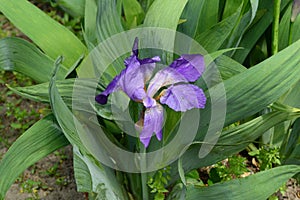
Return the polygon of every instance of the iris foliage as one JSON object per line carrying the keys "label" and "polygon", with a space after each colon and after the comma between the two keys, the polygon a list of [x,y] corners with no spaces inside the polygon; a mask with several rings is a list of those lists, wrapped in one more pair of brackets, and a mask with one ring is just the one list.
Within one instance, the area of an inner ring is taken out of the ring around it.
{"label": "iris foliage", "polygon": [[[8,87],[17,94],[36,101],[50,103],[53,112],[39,121],[21,135],[4,156],[0,163],[0,199],[4,199],[7,191],[20,173],[35,162],[61,147],[72,144],[74,152],[74,169],[78,192],[88,192],[91,199],[236,199],[266,199],[280,187],[283,182],[299,173],[300,100],[300,18],[297,14],[298,2],[289,0],[274,1],[252,0],[175,0],[133,0],[65,0],[56,2],[73,16],[82,17],[83,41],[77,38],[74,34],[26,0],[0,0],[0,11],[17,27],[32,40],[32,43],[20,38],[5,38],[0,41],[0,69],[20,72],[36,81],[37,85],[26,87]],[[183,54],[203,54],[206,67],[203,77],[193,83],[195,87],[202,88],[207,98],[205,109],[193,109],[185,115],[164,106],[165,116],[162,141],[152,141],[146,150],[136,136],[125,134],[121,125],[125,125],[123,115],[113,115],[125,112],[124,104],[133,120],[137,122],[143,109],[135,102],[131,101],[121,93],[116,94],[115,105],[113,100],[109,100],[106,106],[96,105],[94,99],[96,95],[104,91],[107,86],[125,67],[123,63],[124,59],[129,56],[135,35],[128,34],[130,39],[122,41],[113,38],[116,34],[151,27],[171,33],[177,33],[173,38],[171,34],[161,37],[169,40],[164,43],[171,44],[169,49],[158,49],[161,42],[160,35],[154,32],[152,37],[138,38],[149,49],[141,49],[142,58],[160,57],[162,66],[167,66]],[[212,165],[239,152],[252,145],[263,145],[273,145],[280,150],[281,166],[266,170],[246,177],[215,184],[205,187],[187,180],[185,175],[192,170]],[[194,138],[190,138],[181,145],[174,145],[162,155],[163,160],[178,154],[175,160],[168,162],[154,163],[146,158],[146,162],[133,165],[141,171],[119,170],[119,163],[131,164],[123,157],[110,157],[119,153],[113,151],[121,150],[141,153],[154,152],[171,144],[182,122],[189,125],[185,132],[195,131]],[[180,42],[180,33],[191,38],[204,49],[200,51]],[[117,49],[124,53],[117,58],[97,59],[97,52],[103,48],[106,56],[114,53],[113,49]],[[109,40],[111,46],[98,47]],[[207,139],[206,133],[210,131],[214,134]],[[184,116],[199,116],[190,120]],[[110,149],[111,144],[119,148]],[[105,70],[100,63],[108,66]],[[108,108],[115,108],[114,113]],[[110,153],[104,155],[104,150]]]}

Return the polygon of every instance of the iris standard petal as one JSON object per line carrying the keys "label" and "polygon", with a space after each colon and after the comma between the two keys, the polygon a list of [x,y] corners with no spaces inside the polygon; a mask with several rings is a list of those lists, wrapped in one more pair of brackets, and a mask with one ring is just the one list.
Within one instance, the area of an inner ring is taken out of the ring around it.
{"label": "iris standard petal", "polygon": [[146,97],[146,93],[144,88],[145,86],[145,81],[150,78],[155,67],[155,63],[151,63],[153,64],[137,65],[133,65],[129,67],[127,67],[123,77],[121,77],[119,83],[122,90],[133,100],[137,101],[141,101]]}
{"label": "iris standard petal", "polygon": [[170,68],[172,68],[174,69],[183,76],[185,77],[188,82],[193,82],[197,80],[205,70],[205,65],[203,56],[199,54],[193,54],[187,55],[189,54],[183,54],[185,55],[180,55],[182,56],[171,63]]}
{"label": "iris standard petal", "polygon": [[145,145],[143,146],[148,147],[149,144],[153,133],[155,133],[158,140],[161,140],[162,138],[162,129],[164,120],[163,117],[163,107],[159,104],[156,105],[156,106],[146,109],[144,117],[144,123],[142,131],[140,135],[140,141]]}
{"label": "iris standard petal", "polygon": [[177,85],[173,85],[168,88],[164,91],[162,92],[163,94],[160,99],[160,102],[167,105],[174,110],[184,112],[191,109],[196,108],[204,108],[206,103],[206,98],[204,93],[203,90],[196,86],[191,84],[181,84]]}
{"label": "iris standard petal", "polygon": [[188,82],[185,78],[184,76],[183,76],[174,69],[169,67],[167,67],[157,72],[150,82],[147,91],[147,93],[149,97],[153,97],[155,94],[161,87],[177,83],[182,82]]}
{"label": "iris standard petal", "polygon": [[132,55],[124,60],[124,64],[126,67],[120,74],[113,79],[113,80],[101,94],[97,95],[95,99],[98,103],[102,104],[106,104],[109,94],[119,89],[123,90],[132,100],[138,101],[142,101],[146,97],[146,93],[144,89],[146,82],[151,78],[153,71],[155,67],[155,62],[159,62],[161,60],[158,56],[151,58],[146,58],[141,60],[137,57],[138,55],[138,39],[136,38],[133,45],[132,51]]}

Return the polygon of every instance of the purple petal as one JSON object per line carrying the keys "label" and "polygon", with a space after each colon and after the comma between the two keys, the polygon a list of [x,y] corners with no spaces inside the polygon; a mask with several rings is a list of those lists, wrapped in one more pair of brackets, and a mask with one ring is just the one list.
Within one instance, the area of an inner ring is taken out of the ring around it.
{"label": "purple petal", "polygon": [[144,118],[144,122],[143,129],[140,135],[140,141],[145,145],[143,146],[148,147],[149,144],[153,133],[155,133],[158,140],[160,140],[162,139],[162,135],[163,119],[163,108],[161,105],[157,104],[155,107],[149,108],[146,110]]}
{"label": "purple petal", "polygon": [[122,90],[133,100],[137,101],[141,101],[147,96],[144,88],[145,86],[145,81],[150,78],[155,67],[155,66],[154,62],[153,64],[139,65],[134,65],[127,67],[125,72],[123,76],[120,79],[119,83]]}
{"label": "purple petal", "polygon": [[147,96],[144,88],[147,81],[151,78],[153,71],[155,67],[155,62],[161,61],[159,57],[148,58],[141,60],[137,57],[138,55],[138,38],[135,38],[132,50],[132,55],[124,60],[124,63],[126,67],[119,75],[115,77],[112,81],[102,93],[96,96],[95,100],[101,104],[106,104],[109,94],[119,89],[123,90],[132,100],[138,101],[142,101]]}
{"label": "purple petal", "polygon": [[138,38],[136,37],[134,41],[134,43],[132,49],[132,54],[136,56],[137,58],[138,54]]}
{"label": "purple petal", "polygon": [[179,85],[171,86],[163,92],[163,94],[160,99],[161,104],[166,104],[171,108],[176,111],[179,111],[184,112],[191,109],[196,108],[204,108],[206,103],[206,98],[204,93],[203,90],[196,86],[191,84],[181,84]]}
{"label": "purple petal", "polygon": [[152,98],[147,96],[147,97],[143,99],[143,103],[146,108],[150,108],[155,106],[156,104],[156,100]]}
{"label": "purple petal", "polygon": [[147,93],[149,97],[153,97],[155,94],[161,87],[177,83],[182,82],[188,82],[185,78],[184,76],[183,76],[174,69],[169,67],[167,67],[157,72],[150,82],[147,91]]}
{"label": "purple petal", "polygon": [[201,75],[203,72],[205,68],[205,65],[203,56],[199,54],[183,54],[185,55],[181,55],[181,57],[171,63],[170,68],[172,68],[174,69],[188,80],[188,82],[193,82],[197,80]]}
{"label": "purple petal", "polygon": [[121,73],[121,74],[118,75],[112,80],[104,91],[95,97],[95,99],[98,103],[103,105],[107,103],[107,101],[109,94],[110,94],[116,90],[117,90],[118,86],[118,82],[120,78],[124,72],[123,73],[124,69]]}
{"label": "purple petal", "polygon": [[142,64],[146,64],[151,63],[160,62],[161,60],[159,56],[156,56],[151,58],[147,58],[140,60],[141,65]]}

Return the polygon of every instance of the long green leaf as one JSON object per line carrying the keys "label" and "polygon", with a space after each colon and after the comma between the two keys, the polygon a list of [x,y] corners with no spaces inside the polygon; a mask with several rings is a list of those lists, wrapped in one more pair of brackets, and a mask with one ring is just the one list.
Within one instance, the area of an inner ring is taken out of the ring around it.
{"label": "long green leaf", "polygon": [[3,158],[0,163],[0,199],[4,199],[6,192],[16,179],[20,173],[21,173],[27,168],[42,158],[54,151],[68,144],[68,142],[65,138],[61,131],[58,127],[53,115],[49,115],[42,119],[35,124],[29,129],[20,136],[13,144]]}
{"label": "long green leaf", "polygon": [[[0,41],[0,69],[5,70],[13,70],[21,73],[25,75],[30,77],[37,82],[45,82],[49,81],[52,72],[54,68],[53,67],[54,61],[46,55],[41,52],[38,48],[31,43],[22,39],[16,38],[6,38],[1,40]],[[63,66],[59,71],[57,75],[57,79],[63,79],[67,72],[67,69]]]}
{"label": "long green leaf", "polygon": [[289,6],[287,8],[282,17],[280,21],[279,28],[279,37],[278,46],[279,51],[285,48],[289,45],[290,25],[291,21],[292,7],[292,1]]}
{"label": "long green leaf", "polygon": [[[202,18],[200,21],[200,15],[206,10],[203,8],[206,2],[212,2],[210,1],[205,1],[191,0],[190,2],[189,0],[181,16],[183,20],[185,20],[187,21],[183,23],[178,26],[178,30],[183,33],[186,34],[191,37],[194,38],[195,35],[197,30],[198,24],[198,23],[202,22],[206,22],[206,20],[201,20],[205,18]],[[199,26],[199,27],[204,28],[203,26]]]}
{"label": "long green leaf", "polygon": [[284,164],[300,164],[300,158],[299,154],[300,150],[300,118],[298,118],[294,123],[293,128],[289,135],[288,139],[285,145],[282,145],[281,150],[281,158]]}
{"label": "long green leaf", "polygon": [[84,34],[86,43],[90,51],[95,46],[97,45],[96,29],[97,11],[97,5],[95,1],[96,0],[87,0],[89,1],[85,1],[85,6],[84,25]]}
{"label": "long green leaf", "polygon": [[[247,31],[241,41],[239,45],[239,46],[245,48],[242,50],[236,51],[233,57],[236,60],[241,63],[243,63],[249,53],[259,39],[261,37],[272,22],[273,14],[273,6],[270,6],[269,2],[265,1],[259,1],[259,7],[258,5],[257,15],[253,22],[253,24]],[[283,10],[290,1],[288,0],[282,0],[281,7]]]}
{"label": "long green leaf", "polygon": [[300,30],[299,32],[300,28],[300,19],[299,15],[298,15],[293,23],[291,30],[291,41],[292,43],[300,39],[300,32],[299,34]]}
{"label": "long green leaf", "polygon": [[[198,22],[197,33],[200,34],[201,34],[208,30],[213,26],[218,23],[219,15],[219,9],[220,0],[205,0],[200,2],[204,2],[204,4],[199,17]],[[200,5],[199,1],[194,1],[196,2]]]}
{"label": "long green leaf", "polygon": [[85,4],[86,0],[56,0],[56,3],[58,3],[60,7],[61,7],[68,13],[74,17],[82,17],[84,16]]}
{"label": "long green leaf", "polygon": [[195,40],[201,44],[206,51],[211,52],[217,51],[221,46],[230,34],[236,25],[238,21],[240,14],[242,6],[241,4],[240,6],[235,13],[218,23],[212,27],[208,30],[198,35],[196,35]]}
{"label": "long green leaf", "polygon": [[[58,80],[56,83],[58,90],[62,95],[61,96],[64,101],[68,107],[72,107],[72,102],[78,102],[79,100],[74,97],[73,96],[73,92],[74,88],[75,88],[81,91],[89,91],[94,90],[95,81],[90,80],[86,79],[66,79],[64,80]],[[23,97],[36,101],[41,102],[48,103],[50,102],[48,89],[49,91],[49,84],[48,82],[40,84],[31,86],[23,87],[19,87],[13,88],[9,86],[8,86],[10,90]],[[76,85],[74,85],[75,80],[76,81]],[[105,89],[100,87],[99,87],[99,89]]]}
{"label": "long green leaf", "polygon": [[83,156],[78,149],[79,148],[74,147],[73,149],[74,175],[76,180],[77,190],[80,192],[89,192],[93,190],[92,185],[92,178],[87,165],[82,158]]}
{"label": "long green leaf", "polygon": [[275,101],[292,87],[300,78],[298,75],[300,72],[300,48],[299,50],[300,40],[295,43],[284,50],[244,72],[237,75],[225,81],[224,83],[227,93],[226,95],[227,105],[226,125],[238,120],[256,113]]}
{"label": "long green leaf", "polygon": [[[226,95],[218,96],[218,100],[211,105],[210,101],[207,102],[206,109],[201,111],[201,120],[199,124],[198,133],[195,140],[202,141],[206,138],[215,138],[214,136],[206,135],[209,127],[212,130],[219,129],[220,123],[211,123],[211,106],[218,106],[226,100],[227,106],[222,104],[222,108],[219,108],[220,111],[216,113],[217,121],[223,120],[223,116],[218,113],[226,108],[226,117],[224,126],[230,125],[232,123],[250,116],[262,110],[275,101],[291,88],[293,85],[299,81],[300,65],[299,60],[300,54],[299,43],[300,45],[300,40],[272,57],[257,65],[224,81],[224,85],[226,90]],[[211,90],[216,95],[220,95],[218,90],[222,85],[222,83],[209,89],[208,94]],[[209,152],[209,148],[203,148],[205,149]],[[211,133],[215,134],[216,132]]]}
{"label": "long green leaf", "polygon": [[[235,153],[237,153],[242,150],[254,141],[266,131],[277,124],[290,119],[292,117],[297,117],[297,114],[282,113],[276,112],[272,112],[274,113],[269,113],[254,119],[244,124],[235,127],[226,131],[223,131],[218,141],[218,142],[207,156],[203,158],[199,158],[198,155],[202,142],[197,143],[191,146],[185,153],[182,158],[183,167],[186,172],[189,172],[190,170],[211,165],[226,158]],[[174,162],[172,170],[174,181],[178,177],[177,172],[177,167]]]}
{"label": "long green leaf", "polygon": [[208,187],[203,187],[199,188],[192,186],[187,187],[186,198],[187,200],[202,199],[213,200],[217,199],[228,200],[239,200],[243,199],[248,200],[253,199],[257,199],[261,200],[266,199],[271,195],[286,181],[291,177],[300,171],[300,166],[290,165],[278,167],[249,176],[245,178],[236,179],[234,180],[216,184]]}
{"label": "long green leaf", "polygon": [[65,66],[70,67],[77,61],[79,57],[86,53],[86,47],[82,44],[78,38],[65,27],[54,20],[49,16],[45,13],[26,0],[10,1],[12,0],[0,0],[0,11],[18,28],[25,34],[35,43],[49,56],[53,59],[55,59],[59,56],[64,56],[65,60],[64,62]]}
{"label": "long green leaf", "polygon": [[[50,103],[53,112],[63,132],[74,148],[78,148],[82,154],[81,158],[89,169],[90,173],[92,179],[93,191],[105,194],[105,196],[110,197],[114,197],[111,199],[127,199],[122,192],[121,185],[117,181],[112,169],[102,166],[98,161],[96,162],[84,144],[83,139],[92,139],[90,138],[84,138],[79,136],[79,134],[88,134],[88,130],[82,125],[76,117],[86,117],[79,115],[74,116],[70,109],[67,107],[59,93],[56,84],[56,73],[58,69],[61,62],[62,57],[59,57],[55,64],[55,70],[51,79],[49,86],[50,99]],[[84,136],[88,137],[91,135],[86,135]]]}
{"label": "long green leaf", "polygon": [[173,0],[157,0],[153,2],[146,15],[144,23],[144,26],[149,27],[156,27],[169,28],[175,30],[177,26],[182,12],[187,2],[187,0],[177,0],[175,4]]}
{"label": "long green leaf", "polygon": [[137,0],[122,0],[124,12],[125,18],[126,27],[129,28],[133,28],[140,24],[144,18],[145,14],[140,4]]}
{"label": "long green leaf", "polygon": [[113,35],[121,32],[124,31],[124,30],[121,23],[120,16],[118,15],[115,1],[107,0],[98,0],[97,22],[97,26],[96,26],[98,42],[101,42]]}

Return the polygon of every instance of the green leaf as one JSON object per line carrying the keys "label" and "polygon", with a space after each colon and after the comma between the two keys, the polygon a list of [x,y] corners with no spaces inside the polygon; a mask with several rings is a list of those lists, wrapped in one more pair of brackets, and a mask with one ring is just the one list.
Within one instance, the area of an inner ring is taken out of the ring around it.
{"label": "green leaf", "polygon": [[[83,160],[88,168],[92,179],[93,191],[95,192],[99,192],[102,194],[113,199],[126,199],[122,192],[121,185],[117,181],[112,169],[102,166],[90,153],[85,145],[83,145],[87,143],[82,140],[84,139],[88,140],[94,138],[86,138],[90,137],[88,128],[80,122],[77,118],[81,117],[85,120],[89,120],[89,118],[85,118],[82,113],[76,115],[76,118],[71,111],[66,105],[60,95],[56,85],[56,73],[58,70],[61,63],[61,57],[59,57],[55,63],[55,70],[52,77],[49,85],[50,103],[53,112],[63,132],[74,148],[78,148],[80,150],[80,154],[77,153],[81,160]],[[82,175],[77,174],[77,177],[80,176],[82,177]],[[76,172],[80,174],[80,170]],[[81,137],[78,135],[81,134]],[[99,126],[96,128],[100,128]],[[89,103],[89,101],[86,102]]]}
{"label": "green leaf", "polygon": [[80,192],[89,192],[93,190],[92,185],[92,178],[87,165],[84,161],[82,157],[83,157],[78,148],[73,147],[74,173],[74,177],[75,175],[77,190]]}
{"label": "green leaf", "polygon": [[[223,44],[224,48],[231,47],[237,47],[246,31],[250,26],[253,21],[257,11],[259,1],[257,0],[251,0],[250,2],[251,6],[248,10],[247,4],[244,0],[244,2],[242,10],[242,14],[241,14],[237,24],[230,36]],[[236,6],[241,4],[240,0],[236,1],[226,1],[225,9],[224,14],[225,16],[226,8],[228,13],[233,13],[238,7]],[[231,53],[234,54],[234,52]]]}
{"label": "green leaf", "polygon": [[291,43],[292,43],[300,39],[300,15],[298,15],[298,16],[294,22],[293,22],[291,30]]}
{"label": "green leaf", "polygon": [[133,28],[140,24],[144,18],[145,14],[141,6],[137,0],[122,0],[124,12],[125,18],[126,27],[129,28]]}
{"label": "green leaf", "polygon": [[183,167],[182,166],[182,161],[179,157],[178,162],[178,169],[179,175],[183,184],[186,186],[186,181]]}
{"label": "green leaf", "polygon": [[300,159],[299,155],[300,149],[300,118],[299,118],[294,122],[292,131],[288,134],[287,141],[281,146],[280,153],[280,157],[284,164],[300,164]]}
{"label": "green leaf", "polygon": [[21,173],[27,168],[42,158],[46,156],[56,150],[68,144],[68,142],[65,138],[61,131],[58,127],[53,115],[49,115],[42,119],[35,124],[20,136],[13,144],[8,151],[4,156],[0,163],[0,199],[4,199],[6,193],[9,188],[13,183],[20,173]]}
{"label": "green leaf", "polygon": [[[13,70],[21,73],[25,75],[30,77],[37,82],[45,82],[49,81],[52,72],[54,68],[53,67],[54,61],[46,55],[41,52],[37,47],[25,40],[17,38],[7,38],[0,40],[0,69],[5,70]],[[63,66],[59,71],[57,75],[57,79],[63,79],[67,72],[67,69]]]}
{"label": "green leaf", "polygon": [[82,44],[78,38],[65,27],[54,20],[49,16],[45,13],[26,0],[10,1],[12,0],[0,0],[0,11],[18,28],[26,35],[50,57],[53,59],[55,59],[62,54],[65,58],[64,63],[66,67],[71,67],[78,59],[78,58],[86,53],[86,47]]}
{"label": "green leaf", "polygon": [[[184,10],[183,11],[181,18],[187,21],[183,23],[178,26],[178,30],[183,33],[186,34],[191,37],[194,38],[195,35],[197,30],[198,24],[198,23],[202,22],[206,22],[206,20],[201,20],[205,18],[203,16],[200,21],[200,15],[207,10],[203,9],[203,8],[206,2],[213,2],[211,1],[207,1],[189,0]],[[202,27],[204,26],[200,26],[198,27]]]}
{"label": "green leaf", "polygon": [[300,171],[300,166],[292,165],[278,167],[268,170],[243,178],[233,180],[222,183],[215,184],[211,186],[207,187],[202,187],[198,188],[193,186],[187,186],[186,198],[187,200],[202,199],[212,200],[219,199],[230,200],[253,199],[267,199],[271,195],[285,182],[294,175]]}
{"label": "green leaf", "polygon": [[287,47],[289,44],[290,27],[292,8],[292,3],[290,3],[290,4],[285,11],[280,21],[279,28],[279,36],[278,47],[279,51]]}
{"label": "green leaf", "polygon": [[87,0],[89,1],[85,1],[85,6],[84,25],[84,37],[87,45],[90,51],[95,46],[97,45],[96,27],[97,13],[97,2],[96,4],[95,0]]}
{"label": "green leaf", "polygon": [[[253,142],[266,131],[277,124],[282,122],[299,116],[299,114],[293,114],[285,112],[273,112],[261,116],[254,119],[248,122],[230,129],[223,131],[217,143],[212,148],[211,152],[203,158],[199,158],[198,154],[199,154],[200,147],[199,143],[203,145],[202,142],[196,142],[184,153],[182,158],[183,168],[185,172],[189,172],[190,170],[199,168],[211,165],[228,157],[233,154],[241,151],[251,143]],[[173,182],[178,177],[177,173],[177,166],[173,164],[172,170],[172,174]],[[204,145],[210,145],[209,143]]]}
{"label": "green leaf", "polygon": [[256,113],[275,101],[286,92],[295,84],[299,81],[300,77],[298,75],[300,72],[300,48],[299,50],[300,40],[282,51],[246,71],[235,76],[225,81],[224,84],[227,92],[226,96],[227,104],[227,108],[226,123],[227,125],[241,119]]}
{"label": "green leaf", "polygon": [[[269,2],[265,1],[259,1],[259,7],[258,5],[257,15],[253,21],[253,23],[249,28],[242,39],[239,45],[241,47],[243,47],[243,50],[236,51],[232,58],[233,58],[240,63],[243,63],[249,53],[259,39],[265,32],[266,30],[272,22],[273,14],[273,6],[270,6]],[[283,10],[287,5],[290,1],[288,0],[282,0],[281,6],[281,10]]]}
{"label": "green leaf", "polygon": [[[101,165],[99,162],[95,161],[93,157],[80,153],[78,148],[74,147],[74,168],[76,180],[77,187],[78,191],[83,192],[89,192],[93,191],[99,194],[96,196],[101,196],[105,199],[120,199],[120,196],[118,196],[114,193],[119,186],[115,178],[115,172],[111,169],[107,167]],[[127,200],[127,194],[124,194],[121,199]]]}
{"label": "green leaf", "polygon": [[[205,0],[200,2],[205,2],[202,4],[204,4],[202,9],[200,13],[200,18],[199,16],[198,22],[197,33],[200,34],[201,34],[208,30],[213,26],[218,23],[219,15],[219,9],[220,0]],[[199,1],[194,1],[196,2],[200,5]]]}
{"label": "green leaf", "polygon": [[223,80],[229,79],[230,78],[236,75],[246,71],[247,69],[242,65],[229,57],[222,55],[221,56],[217,58],[214,62],[217,66]]}
{"label": "green leaf", "polygon": [[51,79],[49,85],[50,104],[54,115],[56,118],[60,126],[66,137],[72,145],[76,145],[79,148],[83,150],[84,148],[82,144],[78,135],[77,130],[75,126],[75,120],[73,120],[73,115],[72,113],[65,104],[62,98],[59,94],[56,84],[56,75],[62,60],[62,57],[59,57],[55,63],[55,69],[54,71]]}
{"label": "green leaf", "polygon": [[[95,81],[87,79],[66,79],[64,80],[59,80],[56,82],[59,93],[62,94],[61,96],[65,103],[68,107],[72,107],[72,102],[77,102],[79,101],[74,95],[73,97],[73,92],[74,88],[75,88],[81,91],[89,91],[94,90],[95,86]],[[11,90],[17,94],[23,97],[36,101],[41,102],[48,103],[50,102],[49,95],[49,84],[48,82],[40,84],[31,86],[23,87],[19,87],[13,88],[9,86],[7,87]],[[103,89],[105,88],[99,87],[99,89]],[[74,85],[75,80],[76,81],[76,85]],[[89,101],[85,103],[89,104]]]}
{"label": "green leaf", "polygon": [[184,8],[187,2],[187,0],[177,0],[175,4],[173,0],[158,0],[154,1],[146,14],[146,16],[144,22],[144,26],[147,27],[156,27],[167,28],[171,29],[176,30],[177,24],[178,26],[179,19]]}
{"label": "green leaf", "polygon": [[116,5],[115,1],[107,0],[101,0],[103,1],[98,1],[97,22],[96,31],[97,29],[97,37],[99,42],[101,42],[113,35],[121,32],[124,31],[124,30],[122,26],[120,18],[122,16],[119,16],[116,9]]}
{"label": "green leaf", "polygon": [[240,6],[234,14],[228,17],[215,25],[208,30],[198,35],[196,35],[195,40],[201,44],[206,51],[211,52],[217,51],[228,37],[236,25],[238,21],[240,14],[242,6],[241,4]]}
{"label": "green leaf", "polygon": [[84,16],[85,4],[86,0],[56,0],[56,3],[61,7],[68,13],[74,17],[82,17]]}

